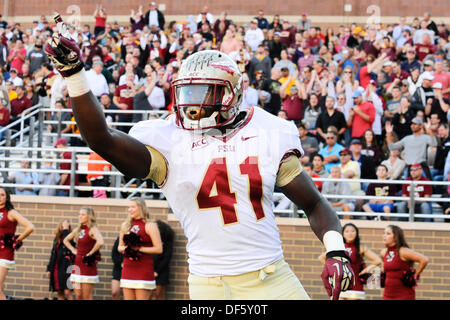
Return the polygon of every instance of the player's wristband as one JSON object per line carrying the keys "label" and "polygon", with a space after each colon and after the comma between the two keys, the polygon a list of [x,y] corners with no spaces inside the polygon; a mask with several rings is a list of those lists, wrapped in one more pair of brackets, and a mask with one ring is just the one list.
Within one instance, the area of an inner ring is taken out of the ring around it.
{"label": "player's wristband", "polygon": [[326,259],[333,258],[335,259],[339,257],[348,260],[351,264],[351,260],[350,258],[347,254],[346,251],[341,250],[337,251],[331,251],[326,254]]}
{"label": "player's wristband", "polygon": [[331,230],[326,232],[323,237],[323,243],[326,249],[327,253],[331,251],[338,251],[345,250],[345,246],[344,244],[342,235],[339,232]]}
{"label": "player's wristband", "polygon": [[70,97],[77,97],[85,94],[89,92],[90,90],[87,79],[86,77],[84,67],[81,71],[74,74],[70,76],[65,78],[67,85],[68,92]]}

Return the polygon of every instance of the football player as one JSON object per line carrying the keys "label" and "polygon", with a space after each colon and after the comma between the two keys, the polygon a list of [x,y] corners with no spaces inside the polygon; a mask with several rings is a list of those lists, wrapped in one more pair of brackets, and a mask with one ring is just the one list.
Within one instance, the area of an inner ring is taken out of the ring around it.
{"label": "football player", "polygon": [[45,47],[46,52],[66,81],[76,122],[82,135],[89,147],[127,176],[153,180],[158,184],[179,221],[188,240],[189,290],[191,299],[309,299],[299,280],[284,260],[279,232],[272,209],[272,197],[275,184],[291,200],[306,212],[312,229],[327,251],[327,257],[322,279],[329,296],[338,300],[340,291],[353,287],[354,276],[343,242],[339,219],[325,198],[320,194],[307,173],[303,172],[299,159],[303,153],[295,124],[272,115],[257,107],[240,111],[239,107],[243,96],[242,75],[234,61],[222,52],[211,50],[201,51],[190,56],[182,63],[177,79],[172,82],[174,113],[169,118],[139,122],[130,130],[129,135],[108,127],[102,109],[88,86],[79,49],[75,42],[65,36],[65,24],[59,18],[57,22],[58,30]]}

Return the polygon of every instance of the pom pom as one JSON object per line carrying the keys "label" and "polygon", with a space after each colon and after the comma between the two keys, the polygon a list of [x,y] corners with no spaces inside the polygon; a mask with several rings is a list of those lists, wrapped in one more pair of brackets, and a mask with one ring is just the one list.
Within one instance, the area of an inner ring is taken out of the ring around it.
{"label": "pom pom", "polygon": [[83,260],[83,263],[89,266],[93,266],[100,261],[101,261],[101,256],[100,251],[96,251],[95,253],[89,256],[87,256],[85,255],[82,260]]}
{"label": "pom pom", "polygon": [[1,237],[0,238],[0,248],[3,249],[8,248],[12,249],[17,250],[22,246],[22,241],[17,241],[17,240],[19,237],[19,235],[15,235],[11,233],[7,234],[5,234]]}
{"label": "pom pom", "polygon": [[123,240],[125,245],[131,247],[138,247],[142,245],[142,242],[140,236],[133,232],[129,232],[123,236]]}
{"label": "pom pom", "polygon": [[127,246],[123,253],[124,257],[130,260],[131,261],[136,261],[140,259],[141,253],[137,250],[132,249],[132,247],[128,246]]}
{"label": "pom pom", "polygon": [[415,270],[413,269],[409,269],[407,270],[403,270],[403,273],[401,279],[402,283],[407,287],[411,288],[417,285],[417,283],[416,279],[414,275],[415,274]]}

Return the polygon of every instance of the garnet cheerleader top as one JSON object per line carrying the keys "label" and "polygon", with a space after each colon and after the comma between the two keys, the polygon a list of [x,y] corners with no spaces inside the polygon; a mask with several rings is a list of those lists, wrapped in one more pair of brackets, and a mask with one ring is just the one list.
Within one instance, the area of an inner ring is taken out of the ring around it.
{"label": "garnet cheerleader top", "polygon": [[355,285],[353,289],[351,290],[356,291],[364,291],[363,285],[359,279],[358,275],[361,270],[362,272],[361,267],[363,263],[363,258],[362,260],[361,256],[357,257],[356,246],[352,243],[345,243],[345,247],[348,254],[352,262],[351,265],[353,272],[354,270],[355,278]]}
{"label": "garnet cheerleader top", "polygon": [[383,300],[415,300],[415,289],[413,288],[406,287],[401,280],[404,270],[407,270],[411,267],[410,262],[404,261],[400,258],[399,251],[394,247],[389,247],[385,255],[383,260],[384,264],[384,271],[386,275],[385,283],[385,287],[384,291]]}
{"label": "garnet cheerleader top", "polygon": [[89,234],[90,229],[86,226],[82,226],[78,238],[77,249],[77,253],[75,257],[74,267],[72,271],[72,275],[95,277],[91,279],[95,279],[97,276],[97,265],[95,264],[89,266],[83,262],[83,257],[88,253],[89,253],[94,246],[96,242],[96,240],[90,237]]}
{"label": "garnet cheerleader top", "polygon": [[[17,225],[17,221],[11,222],[8,218],[8,211],[5,207],[0,209],[0,240],[7,234],[15,234]],[[0,265],[9,268],[14,265],[14,249],[9,247],[4,247],[0,244]]]}
{"label": "garnet cheerleader top", "polygon": [[[135,260],[124,257],[123,262],[123,266],[121,278],[121,287],[151,289],[155,288],[154,266],[152,254],[140,253],[139,258]],[[145,228],[146,222],[141,219],[137,220],[133,220],[130,228],[130,232],[133,232],[140,236],[140,239],[142,243],[142,247],[152,247],[153,245],[151,238],[146,232]]]}

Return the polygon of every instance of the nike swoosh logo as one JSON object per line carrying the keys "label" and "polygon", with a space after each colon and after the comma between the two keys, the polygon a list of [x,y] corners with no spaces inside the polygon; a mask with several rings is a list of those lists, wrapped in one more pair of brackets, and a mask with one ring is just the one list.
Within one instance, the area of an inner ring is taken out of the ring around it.
{"label": "nike swoosh logo", "polygon": [[252,138],[258,137],[257,136],[243,137],[244,136],[241,137],[242,141],[246,141]]}

